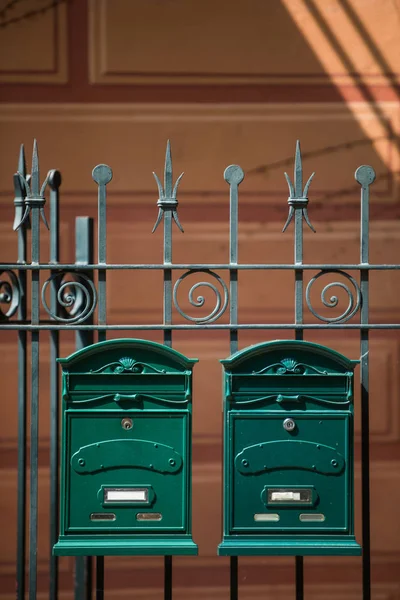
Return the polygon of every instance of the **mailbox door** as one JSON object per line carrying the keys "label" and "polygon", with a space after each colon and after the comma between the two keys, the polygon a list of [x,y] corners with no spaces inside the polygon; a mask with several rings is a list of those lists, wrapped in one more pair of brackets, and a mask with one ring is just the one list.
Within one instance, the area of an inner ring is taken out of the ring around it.
{"label": "mailbox door", "polygon": [[184,462],[188,443],[188,413],[182,412],[153,411],[144,412],[99,412],[93,411],[67,414],[66,435],[71,457],[66,467],[67,483],[69,490],[66,501],[66,532],[72,533],[85,532],[146,532],[150,531],[179,532],[187,528],[187,466]]}
{"label": "mailbox door", "polygon": [[[228,417],[233,461],[231,488],[233,490],[231,532],[283,532],[346,533],[349,528],[349,510],[348,503],[349,479],[351,466],[348,462],[349,437],[351,414],[347,413],[342,414],[334,413],[307,414],[291,411],[276,413],[233,413]],[[292,419],[296,425],[292,431],[286,431],[284,424],[286,418]]]}

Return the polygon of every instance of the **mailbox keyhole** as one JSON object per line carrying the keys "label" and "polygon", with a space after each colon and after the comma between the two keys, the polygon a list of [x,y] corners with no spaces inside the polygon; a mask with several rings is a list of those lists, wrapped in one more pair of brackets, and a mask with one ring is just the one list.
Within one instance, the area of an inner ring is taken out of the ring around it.
{"label": "mailbox keyhole", "polygon": [[294,420],[290,418],[288,418],[283,421],[283,427],[286,431],[291,432],[295,430],[296,425]]}
{"label": "mailbox keyhole", "polygon": [[133,427],[133,424],[132,419],[128,418],[123,418],[121,422],[122,429],[129,430]]}

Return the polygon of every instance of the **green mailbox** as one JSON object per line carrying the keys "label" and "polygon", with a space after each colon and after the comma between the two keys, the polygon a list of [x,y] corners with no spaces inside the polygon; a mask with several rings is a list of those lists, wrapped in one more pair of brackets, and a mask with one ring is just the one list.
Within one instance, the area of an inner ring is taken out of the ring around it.
{"label": "green mailbox", "polygon": [[133,339],[121,339],[102,342],[83,349],[60,361],[62,368],[62,435],[60,536],[53,553],[61,555],[197,555],[197,547],[191,537],[191,447],[192,369],[197,359],[189,359],[171,348],[149,341]]}
{"label": "green mailbox", "polygon": [[221,361],[224,367],[224,536],[218,550],[220,555],[359,555],[362,551],[354,537],[353,498],[353,372],[358,361],[351,360],[329,348],[309,342],[285,340],[264,343],[249,347]]}

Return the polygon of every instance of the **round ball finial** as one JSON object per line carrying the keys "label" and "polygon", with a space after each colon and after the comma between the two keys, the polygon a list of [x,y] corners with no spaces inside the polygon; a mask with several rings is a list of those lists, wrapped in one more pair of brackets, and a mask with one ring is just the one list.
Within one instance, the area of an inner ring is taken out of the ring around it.
{"label": "round ball finial", "polygon": [[355,173],[355,178],[358,183],[363,186],[367,186],[373,183],[375,179],[376,175],[374,170],[371,166],[365,165],[361,165],[363,166],[358,167]]}
{"label": "round ball finial", "polygon": [[244,177],[244,173],[241,167],[237,165],[230,165],[225,169],[224,174],[224,178],[230,185],[234,184],[238,185],[243,181]]}
{"label": "round ball finial", "polygon": [[106,185],[112,180],[113,174],[112,169],[108,165],[104,164],[100,164],[95,167],[92,172],[92,177],[95,182],[99,185]]}
{"label": "round ball finial", "polygon": [[57,190],[60,186],[62,182],[62,179],[60,171],[54,169],[49,172],[48,180],[48,184],[52,190]]}

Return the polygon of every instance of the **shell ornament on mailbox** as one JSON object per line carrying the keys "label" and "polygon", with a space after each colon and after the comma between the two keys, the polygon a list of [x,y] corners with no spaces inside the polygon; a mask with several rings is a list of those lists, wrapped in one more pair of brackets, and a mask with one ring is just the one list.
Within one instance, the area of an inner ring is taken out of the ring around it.
{"label": "shell ornament on mailbox", "polygon": [[197,359],[189,359],[171,348],[150,341],[131,339],[103,341],[83,349],[60,361],[62,368],[63,391],[60,536],[53,550],[56,555],[197,555],[197,547],[191,537],[191,446],[192,368]]}
{"label": "shell ornament on mailbox", "polygon": [[329,348],[309,342],[285,340],[264,343],[247,348],[220,362],[224,365],[225,396],[224,403],[224,536],[219,548],[219,555],[360,555],[361,549],[354,536],[353,501],[353,373],[357,361],[351,360]]}

